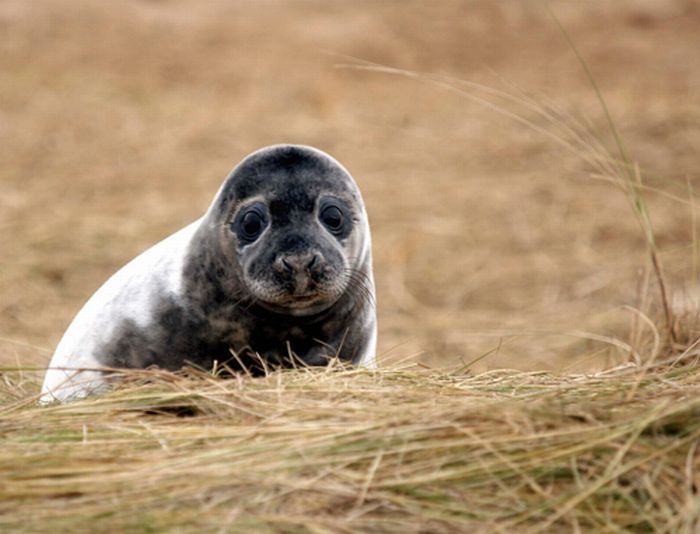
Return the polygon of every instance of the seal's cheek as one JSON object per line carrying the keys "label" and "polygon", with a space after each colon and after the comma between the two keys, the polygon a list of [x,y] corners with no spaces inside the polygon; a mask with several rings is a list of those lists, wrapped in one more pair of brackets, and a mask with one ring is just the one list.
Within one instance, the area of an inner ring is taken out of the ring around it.
{"label": "seal's cheek", "polygon": [[363,238],[361,233],[357,231],[354,231],[340,242],[344,256],[348,259],[349,267],[352,268],[357,268],[361,262],[362,258],[366,251],[366,240]]}
{"label": "seal's cheek", "polygon": [[274,273],[271,266],[275,256],[271,246],[266,247],[264,241],[253,247],[247,247],[239,256],[242,269],[245,277],[260,283],[273,283]]}
{"label": "seal's cheek", "polygon": [[342,275],[346,268],[346,263],[342,248],[329,243],[324,243],[319,246],[319,251],[324,259],[324,267],[319,280],[323,283],[333,283],[336,279]]}

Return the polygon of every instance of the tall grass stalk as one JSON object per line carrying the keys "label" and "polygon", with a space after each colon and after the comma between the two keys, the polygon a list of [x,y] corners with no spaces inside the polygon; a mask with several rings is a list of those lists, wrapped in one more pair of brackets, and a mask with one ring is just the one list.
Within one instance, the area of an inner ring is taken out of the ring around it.
{"label": "tall grass stalk", "polygon": [[668,335],[674,347],[677,343],[674,326],[673,313],[669,303],[664,275],[662,269],[650,214],[647,203],[642,190],[642,178],[638,163],[630,158],[600,89],[586,62],[583,58],[570,35],[548,6],[549,12],[583,69],[589,82],[595,93],[614,139],[621,165],[618,170],[619,176],[626,181],[628,186],[626,190],[631,199],[634,212],[644,234],[648,251],[659,288],[662,306],[666,321]]}
{"label": "tall grass stalk", "polygon": [[[612,182],[625,193],[635,218],[641,229],[650,261],[659,290],[660,299],[666,326],[666,331],[671,347],[676,347],[678,342],[674,324],[674,315],[668,297],[668,291],[645,191],[652,191],[668,198],[693,205],[694,199],[686,200],[679,196],[647,186],[643,181],[639,165],[630,155],[624,144],[605,99],[589,67],[567,31],[553,12],[548,10],[581,66],[601,108],[616,149],[612,152],[590,126],[571,114],[561,109],[543,96],[533,97],[514,87],[504,90],[469,81],[456,79],[448,76],[424,73],[382,65],[359,59],[345,56],[349,62],[337,66],[401,76],[425,82],[468,99],[533,130],[578,156],[592,168],[594,177]],[[528,118],[527,113],[532,113],[544,121],[544,125],[535,120]],[[510,109],[510,104],[519,107],[522,111]]]}

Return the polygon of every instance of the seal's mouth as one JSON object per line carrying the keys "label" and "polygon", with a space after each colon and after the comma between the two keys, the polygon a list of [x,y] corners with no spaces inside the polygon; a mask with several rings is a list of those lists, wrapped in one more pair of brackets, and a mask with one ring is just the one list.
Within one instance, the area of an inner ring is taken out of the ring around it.
{"label": "seal's mouth", "polygon": [[295,302],[307,302],[315,300],[319,298],[319,295],[316,293],[308,293],[304,294],[296,294],[292,296],[292,300]]}
{"label": "seal's mouth", "polygon": [[316,314],[332,307],[343,294],[343,288],[337,284],[323,284],[300,288],[286,287],[277,285],[252,282],[248,287],[251,294],[261,306],[273,312],[300,316]]}
{"label": "seal's mouth", "polygon": [[337,299],[339,294],[336,280],[322,279],[319,274],[306,271],[300,271],[273,284],[277,287],[276,295],[271,295],[273,303],[291,309],[301,309],[309,307],[316,308],[323,305],[328,305]]}
{"label": "seal's mouth", "polygon": [[336,299],[330,301],[315,295],[314,296],[294,297],[259,300],[259,304],[271,311],[277,313],[296,316],[308,316],[320,313],[328,309],[335,303]]}

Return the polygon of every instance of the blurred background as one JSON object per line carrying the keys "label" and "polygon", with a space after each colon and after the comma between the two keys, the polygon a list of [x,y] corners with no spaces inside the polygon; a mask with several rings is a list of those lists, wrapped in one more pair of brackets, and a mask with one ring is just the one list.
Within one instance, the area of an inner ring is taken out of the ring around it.
{"label": "blurred background", "polygon": [[[409,359],[431,366],[455,366],[488,353],[474,368],[595,369],[626,359],[626,344],[635,314],[625,307],[645,308],[639,298],[657,293],[653,282],[644,290],[648,261],[644,240],[625,195],[551,137],[503,114],[511,111],[546,132],[551,127],[532,108],[504,100],[494,109],[472,100],[493,95],[466,84],[463,95],[422,79],[345,67],[359,60],[476,83],[552,106],[589,127],[608,146],[614,146],[601,109],[577,59],[542,2],[516,1],[214,1],[203,2],[130,0],[121,2],[2,0],[0,12],[0,364],[44,365],[71,318],[100,284],[127,260],[202,214],[228,171],[244,156],[263,145],[284,142],[311,144],[331,153],[351,171],[363,191],[373,231],[378,303],[380,364]],[[549,3],[588,64],[608,104],[622,138],[643,170],[654,225],[673,299],[694,295],[694,215],[689,199],[700,187],[700,3],[695,0],[556,1]]]}

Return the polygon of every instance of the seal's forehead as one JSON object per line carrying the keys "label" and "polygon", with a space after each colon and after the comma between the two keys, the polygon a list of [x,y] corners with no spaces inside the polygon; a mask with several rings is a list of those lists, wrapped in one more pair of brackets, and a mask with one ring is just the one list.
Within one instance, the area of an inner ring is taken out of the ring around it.
{"label": "seal's forehead", "polygon": [[355,192],[356,188],[352,179],[345,169],[329,156],[315,149],[293,145],[284,145],[264,149],[249,156],[233,171],[229,179],[235,196],[239,201],[257,195],[262,195],[279,197],[288,194],[295,196],[305,193],[313,197],[322,192],[333,191],[344,196]]}
{"label": "seal's forehead", "polygon": [[294,206],[301,209],[311,209],[319,196],[326,194],[337,196],[356,208],[360,214],[364,209],[361,195],[359,189],[350,175],[335,159],[321,151],[308,146],[296,145],[275,145],[260,150],[249,155],[228,175],[207,212],[208,220],[216,221],[229,216],[237,206],[251,198],[261,197],[270,202],[277,201],[286,206]]}

